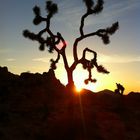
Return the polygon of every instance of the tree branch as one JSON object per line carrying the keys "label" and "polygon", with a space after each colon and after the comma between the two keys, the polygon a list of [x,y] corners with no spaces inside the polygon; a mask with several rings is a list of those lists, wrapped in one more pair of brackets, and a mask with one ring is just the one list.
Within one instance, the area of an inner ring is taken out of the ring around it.
{"label": "tree branch", "polygon": [[79,42],[84,39],[91,36],[98,35],[97,32],[93,32],[93,33],[86,34],[81,36],[78,38],[76,38],[76,39],[73,46],[73,52],[74,60],[77,61],[78,61],[77,48]]}
{"label": "tree branch", "polygon": [[97,53],[94,51],[88,48],[86,48],[83,50],[83,54],[82,59],[86,59],[86,52],[90,52],[94,54],[94,58],[96,61],[97,57]]}
{"label": "tree branch", "polygon": [[[96,82],[96,79],[92,79],[92,76],[91,69],[95,67],[93,66],[97,64],[97,53],[94,51],[88,48],[85,48],[83,52],[83,57],[82,55],[81,62],[82,64],[84,69],[88,69],[87,70],[89,74],[88,79],[85,79],[84,83],[85,81],[85,84],[88,84],[89,80],[91,82]],[[86,57],[86,52],[94,53],[92,54],[94,55],[92,60],[87,60]]]}
{"label": "tree branch", "polygon": [[83,28],[84,26],[84,22],[85,18],[90,14],[87,13],[85,14],[81,17],[81,21],[80,28],[79,28],[81,36],[85,35],[84,34]]}
{"label": "tree branch", "polygon": [[62,56],[64,63],[65,68],[68,72],[69,69],[69,66],[67,60],[67,58],[64,50],[61,54],[62,54]]}
{"label": "tree branch", "polygon": [[77,61],[78,61],[77,48],[79,42],[84,39],[88,37],[94,36],[96,35],[102,38],[102,39],[104,43],[104,44],[108,44],[110,42],[109,40],[109,36],[113,34],[117,31],[119,27],[119,23],[117,22],[113,23],[112,26],[105,29],[100,29],[95,32],[90,33],[86,34],[85,35],[83,31],[84,23],[84,17],[81,21],[80,32],[81,36],[75,39],[75,41],[73,47],[73,52],[74,60]]}

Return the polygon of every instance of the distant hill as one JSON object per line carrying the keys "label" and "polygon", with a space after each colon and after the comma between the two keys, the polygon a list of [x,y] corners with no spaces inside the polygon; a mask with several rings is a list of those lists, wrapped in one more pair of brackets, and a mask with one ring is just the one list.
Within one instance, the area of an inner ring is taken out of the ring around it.
{"label": "distant hill", "polygon": [[19,75],[15,75],[8,71],[7,67],[0,67],[0,140],[140,140],[140,93],[132,92],[127,95],[122,95],[116,94],[112,91],[106,89],[97,93],[94,93],[90,91],[85,89],[79,93],[72,93],[67,90],[60,82],[55,76],[54,72],[51,70],[42,74],[36,73],[37,74],[29,73],[23,73]]}

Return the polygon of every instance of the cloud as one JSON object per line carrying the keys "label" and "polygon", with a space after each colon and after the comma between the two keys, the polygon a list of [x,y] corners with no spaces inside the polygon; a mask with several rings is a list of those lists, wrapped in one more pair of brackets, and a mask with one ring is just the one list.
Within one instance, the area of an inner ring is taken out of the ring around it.
{"label": "cloud", "polygon": [[[130,57],[126,56],[112,55],[111,55],[107,56],[109,55],[99,54],[97,60],[99,63],[127,63],[140,62],[140,56],[132,57],[131,55]],[[31,60],[37,62],[49,63],[49,58],[47,57],[43,57],[39,58],[35,58]],[[73,58],[71,57],[68,58],[69,63],[72,63],[73,62]],[[63,63],[63,62],[62,58],[59,62],[59,64],[62,63]]]}
{"label": "cloud", "polygon": [[40,58],[35,58],[31,60],[33,61],[46,63],[50,62],[49,61],[48,57],[42,57]]}
{"label": "cloud", "polygon": [[16,59],[12,58],[7,58],[6,61],[11,62],[16,61]]}
{"label": "cloud", "polygon": [[109,16],[113,16],[122,15],[130,10],[132,10],[138,8],[139,8],[140,4],[140,1],[136,0],[135,1],[133,0],[124,0],[122,1],[117,1],[117,3],[116,3],[113,1],[112,5],[107,7],[107,10],[106,10]]}
{"label": "cloud", "polygon": [[[51,58],[47,57],[41,57],[39,58],[33,58],[32,61],[36,62],[49,63],[50,63],[50,59],[53,59],[50,57]],[[59,60],[59,64],[62,63],[63,63],[63,59],[62,58]],[[56,59],[55,57],[54,60]],[[69,59],[68,58],[68,60],[69,60]]]}
{"label": "cloud", "polygon": [[140,62],[140,57],[139,56],[133,57],[132,56],[130,57],[124,56],[124,57],[117,55],[108,56],[106,55],[100,54],[98,57],[98,61],[102,63],[127,63]]}

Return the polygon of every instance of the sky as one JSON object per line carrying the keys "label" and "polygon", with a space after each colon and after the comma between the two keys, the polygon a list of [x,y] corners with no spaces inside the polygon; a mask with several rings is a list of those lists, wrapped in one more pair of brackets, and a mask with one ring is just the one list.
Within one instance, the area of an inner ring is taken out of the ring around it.
{"label": "sky", "polygon": [[[83,49],[87,47],[97,52],[98,56],[98,63],[102,65],[110,71],[110,74],[108,75],[101,74],[96,72],[96,69],[93,69],[92,74],[97,80],[97,82],[93,84],[93,83],[86,86],[83,84],[84,80],[88,74],[87,71],[83,70],[79,64],[77,68],[74,72],[74,79],[77,84],[81,85],[85,88],[88,88],[94,91],[97,91],[107,89],[113,90],[117,87],[115,83],[121,83],[125,88],[125,94],[131,91],[135,91],[140,92],[140,44],[140,27],[139,29],[140,22],[140,18],[139,14],[140,8],[140,0],[104,0],[105,4],[102,13],[95,15],[91,15],[86,19],[85,23],[84,32],[89,33],[97,30],[100,28],[105,28],[112,25],[113,22],[119,21],[120,28],[115,34],[111,36],[110,40],[111,40],[110,44],[106,45],[103,44],[101,39],[97,37],[91,37],[86,39],[79,43],[78,48],[78,55],[80,58]],[[39,45],[37,42],[33,42],[23,37],[22,34],[23,30],[28,29],[33,32],[37,32],[43,28],[44,24],[38,26],[32,25],[32,19],[35,17],[31,9],[36,5],[40,6],[42,15],[46,15],[44,8],[45,0],[1,0],[0,9],[0,66],[7,66],[10,71],[16,74],[20,74],[22,72],[31,72],[35,73],[37,72],[41,73],[49,70],[50,63],[49,60],[53,57],[55,60],[56,53],[50,55],[46,50],[42,52],[38,49]],[[80,19],[82,15],[86,12],[85,6],[82,0],[53,0],[53,2],[58,3],[59,12],[55,15],[51,21],[51,28],[54,33],[60,32],[65,39],[68,45],[66,49],[68,60],[70,64],[73,62],[72,50],[72,46],[75,38],[79,36],[79,31]],[[63,61],[61,60],[56,71],[55,70],[56,76],[63,84],[67,84],[66,74],[65,70],[63,66]]]}

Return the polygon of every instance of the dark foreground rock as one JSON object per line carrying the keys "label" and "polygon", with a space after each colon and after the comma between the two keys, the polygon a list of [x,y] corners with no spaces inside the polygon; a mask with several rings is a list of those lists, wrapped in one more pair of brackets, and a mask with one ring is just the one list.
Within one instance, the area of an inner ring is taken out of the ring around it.
{"label": "dark foreground rock", "polygon": [[104,90],[100,92],[96,93],[87,90],[83,90],[81,94],[77,93],[70,93],[55,77],[54,73],[51,71],[47,72],[49,73],[39,74],[23,73],[19,76],[11,73],[5,68],[0,68],[0,140],[140,140],[140,94],[138,93],[132,92],[126,96],[122,96],[115,93],[109,90]]}

